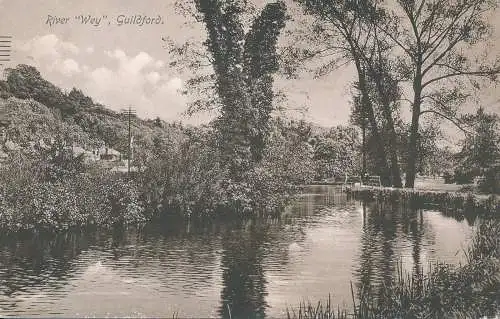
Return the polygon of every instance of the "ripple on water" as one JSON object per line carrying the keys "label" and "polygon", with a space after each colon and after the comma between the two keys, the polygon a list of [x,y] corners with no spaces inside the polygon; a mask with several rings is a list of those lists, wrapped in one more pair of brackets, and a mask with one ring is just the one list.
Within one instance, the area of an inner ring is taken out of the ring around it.
{"label": "ripple on water", "polygon": [[461,259],[456,253],[472,232],[469,226],[436,213],[423,213],[422,218],[413,212],[386,211],[381,212],[373,205],[347,201],[344,197],[333,196],[328,188],[315,188],[310,194],[301,198],[286,219],[204,227],[190,226],[189,235],[184,224],[166,231],[159,226],[140,231],[132,228],[124,230],[119,236],[106,231],[83,235],[73,234],[72,239],[48,239],[39,243],[35,250],[31,241],[2,246],[0,252],[0,314],[23,316],[49,315],[71,317],[169,317],[177,311],[180,317],[217,317],[222,300],[232,301],[234,307],[248,307],[254,309],[268,305],[267,316],[279,317],[285,308],[308,298],[313,301],[326,298],[332,292],[332,302],[350,305],[350,282],[382,282],[393,275],[398,259],[410,270],[416,265],[439,259],[454,263]]}

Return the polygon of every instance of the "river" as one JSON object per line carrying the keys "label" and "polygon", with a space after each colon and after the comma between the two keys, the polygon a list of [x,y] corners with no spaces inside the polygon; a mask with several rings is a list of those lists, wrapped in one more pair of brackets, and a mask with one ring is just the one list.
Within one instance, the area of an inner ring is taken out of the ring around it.
{"label": "river", "polygon": [[430,263],[438,261],[456,264],[465,262],[464,252],[473,234],[472,221],[458,221],[433,210],[413,210],[396,205],[381,205],[351,200],[332,186],[314,186],[309,188],[284,213],[281,219],[250,220],[242,222],[184,223],[174,222],[115,230],[91,230],[66,233],[57,236],[31,235],[3,237],[0,242],[0,316],[45,317],[171,317],[175,313],[180,317],[228,317],[229,308],[233,319],[249,313],[254,317],[284,317],[287,307],[295,307],[302,301],[324,300],[331,294],[332,303],[352,308],[351,281],[355,288],[362,282],[375,286],[387,282],[396,275],[398,262],[407,271],[426,271]]}

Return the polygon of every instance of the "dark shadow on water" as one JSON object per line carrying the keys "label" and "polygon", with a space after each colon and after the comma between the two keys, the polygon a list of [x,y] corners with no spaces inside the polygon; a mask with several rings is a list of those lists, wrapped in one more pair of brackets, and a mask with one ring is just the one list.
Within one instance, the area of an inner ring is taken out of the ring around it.
{"label": "dark shadow on water", "polygon": [[226,231],[222,237],[223,252],[222,252],[223,286],[221,296],[222,303],[218,314],[223,318],[264,318],[267,305],[265,300],[266,298],[266,282],[263,268],[264,248],[263,246],[267,239],[267,232],[265,228],[257,226],[254,221],[250,220],[244,230]]}
{"label": "dark shadow on water", "polygon": [[56,235],[42,233],[32,234],[19,234],[7,237],[3,236],[0,239],[0,307],[3,311],[16,310],[17,304],[11,300],[16,295],[30,296],[34,290],[44,288],[55,292],[64,290],[68,281],[73,275],[73,266],[72,262],[89,243],[83,232],[75,232]]}

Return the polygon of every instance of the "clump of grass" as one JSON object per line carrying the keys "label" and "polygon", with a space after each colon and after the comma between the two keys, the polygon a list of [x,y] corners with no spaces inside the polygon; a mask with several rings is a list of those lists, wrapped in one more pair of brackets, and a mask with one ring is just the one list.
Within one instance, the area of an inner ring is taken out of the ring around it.
{"label": "clump of grass", "polygon": [[326,303],[319,302],[316,306],[310,303],[301,303],[297,312],[287,310],[288,318],[308,319],[337,318],[453,318],[475,318],[487,316],[494,316],[500,314],[500,263],[500,218],[480,221],[472,242],[466,251],[467,261],[465,265],[458,267],[441,263],[435,265],[425,274],[405,274],[400,262],[396,279],[390,284],[375,291],[369,287],[360,287],[356,298],[351,284],[351,290],[353,297],[353,311],[332,308],[330,297]]}
{"label": "clump of grass", "polygon": [[337,306],[337,308],[332,307],[331,299],[331,295],[329,294],[328,300],[324,303],[320,301],[315,305],[311,303],[302,302],[300,303],[297,311],[295,309],[291,309],[291,314],[289,309],[287,309],[287,318],[292,318],[309,319],[313,318],[336,319],[341,319],[348,318],[348,311],[344,310]]}

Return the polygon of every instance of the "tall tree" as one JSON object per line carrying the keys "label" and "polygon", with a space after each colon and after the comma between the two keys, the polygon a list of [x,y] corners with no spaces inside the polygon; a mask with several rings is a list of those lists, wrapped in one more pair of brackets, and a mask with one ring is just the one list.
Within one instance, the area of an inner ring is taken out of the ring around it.
{"label": "tall tree", "polygon": [[196,79],[197,82],[214,81],[217,100],[221,107],[219,116],[215,124],[219,135],[219,142],[224,161],[228,164],[231,179],[237,180],[257,162],[262,158],[262,154],[269,131],[269,121],[273,107],[273,79],[272,75],[278,68],[276,52],[276,45],[281,29],[285,26],[286,14],[286,7],[282,1],[267,4],[257,17],[253,21],[248,32],[244,33],[244,26],[241,18],[245,11],[247,1],[231,0],[195,0],[196,10],[202,15],[197,17],[203,22],[208,34],[205,44],[210,55],[209,61],[213,69],[214,73]]}
{"label": "tall tree", "polygon": [[[330,71],[343,60],[347,62],[351,62],[355,65],[357,74],[355,105],[356,116],[358,120],[354,122],[364,128],[369,125],[369,132],[373,136],[376,173],[380,175],[384,185],[390,185],[401,186],[398,160],[395,148],[385,145],[382,131],[388,129],[391,140],[395,140],[393,113],[391,107],[398,94],[397,83],[393,81],[388,64],[382,53],[388,50],[383,39],[376,31],[373,24],[379,19],[380,11],[375,1],[351,1],[297,0],[308,13],[318,17],[320,21],[311,31],[315,36],[319,35],[325,42],[314,41],[315,44],[322,43],[314,50],[307,49],[300,59],[294,58],[299,61],[311,57],[328,55],[332,57],[319,71],[325,73]],[[379,112],[383,118],[383,124],[377,117]]]}
{"label": "tall tree", "polygon": [[479,55],[480,45],[486,43],[491,34],[486,15],[497,8],[498,2],[493,0],[395,0],[387,2],[388,13],[385,17],[385,23],[377,23],[377,29],[388,37],[397,48],[393,53],[393,59],[398,62],[400,76],[410,84],[413,97],[409,100],[411,108],[411,119],[406,176],[406,187],[413,187],[416,174],[416,168],[418,161],[419,129],[422,115],[429,113],[448,119],[456,123],[458,107],[466,101],[472,91],[481,88],[481,78],[495,82],[500,69],[500,57],[493,61]]}

